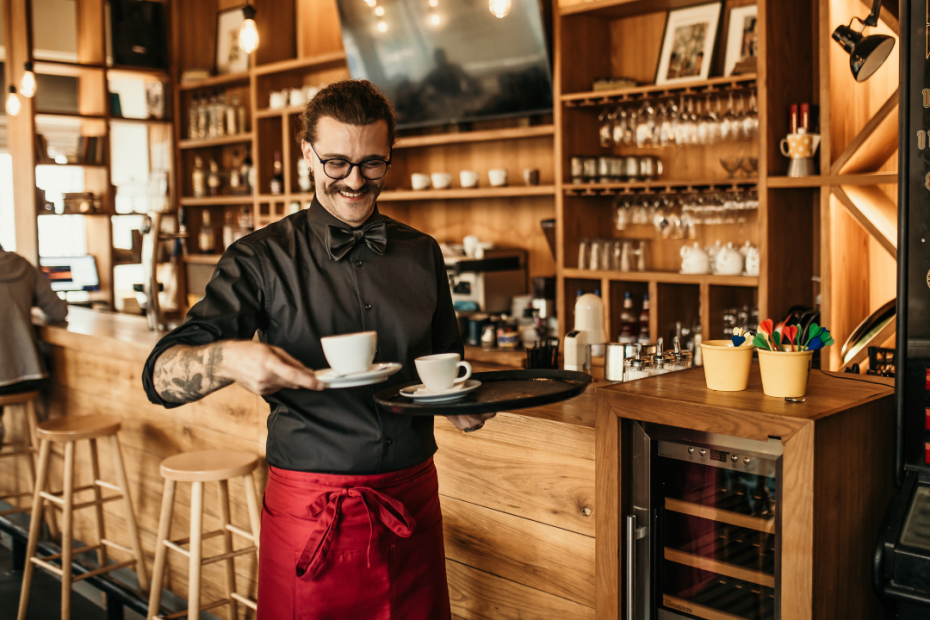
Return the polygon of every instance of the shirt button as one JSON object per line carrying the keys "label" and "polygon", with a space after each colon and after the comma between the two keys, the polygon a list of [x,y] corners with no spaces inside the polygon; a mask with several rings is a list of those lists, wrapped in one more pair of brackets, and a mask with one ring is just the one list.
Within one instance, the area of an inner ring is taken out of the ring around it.
{"label": "shirt button", "polygon": [[363,264],[363,262],[361,261],[357,261],[356,264],[356,266],[360,268]]}
{"label": "shirt button", "polygon": [[390,438],[387,438],[385,441],[386,445],[391,445],[393,442],[394,441]]}
{"label": "shirt button", "polygon": [[372,309],[372,305],[370,304],[365,304],[365,308],[366,310],[370,310]]}

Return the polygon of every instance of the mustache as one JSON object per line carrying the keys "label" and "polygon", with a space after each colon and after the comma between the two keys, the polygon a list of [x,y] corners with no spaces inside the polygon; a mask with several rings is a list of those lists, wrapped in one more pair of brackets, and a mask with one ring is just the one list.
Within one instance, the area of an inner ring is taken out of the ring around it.
{"label": "mustache", "polygon": [[340,192],[354,193],[361,192],[374,195],[376,198],[379,192],[379,189],[376,183],[366,180],[363,186],[357,189],[352,189],[342,183],[334,183],[324,189],[325,193],[330,196],[334,195]]}

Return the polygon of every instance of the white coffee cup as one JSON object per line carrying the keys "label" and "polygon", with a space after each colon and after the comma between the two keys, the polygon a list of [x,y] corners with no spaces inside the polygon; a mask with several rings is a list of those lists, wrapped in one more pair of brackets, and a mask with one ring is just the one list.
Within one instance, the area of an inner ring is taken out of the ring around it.
{"label": "white coffee cup", "polygon": [[469,170],[460,171],[460,183],[463,188],[472,188],[477,187],[479,178],[479,174],[477,172]]}
{"label": "white coffee cup", "polygon": [[[461,361],[458,353],[447,353],[419,357],[414,360],[420,378],[430,391],[437,392],[450,389],[455,385],[460,385],[470,378],[472,371],[471,365],[465,361]],[[459,367],[464,367],[466,371],[465,376],[457,377]]]}
{"label": "white coffee cup", "polygon": [[488,173],[490,184],[495,187],[499,187],[506,186],[508,181],[507,169],[490,169]]}
{"label": "white coffee cup", "polygon": [[269,108],[274,109],[282,108],[287,106],[289,95],[289,91],[286,89],[278,92],[271,92],[269,99]]}
{"label": "white coffee cup", "polygon": [[469,235],[463,238],[463,249],[467,257],[474,258],[479,247],[479,237],[475,235]]}
{"label": "white coffee cup", "polygon": [[414,190],[424,190],[430,187],[431,181],[429,175],[420,173],[412,173],[411,178],[412,186]]}
{"label": "white coffee cup", "polygon": [[373,331],[360,332],[320,338],[325,357],[331,368],[339,375],[347,375],[365,372],[371,367],[376,353],[377,333]]}
{"label": "white coffee cup", "polygon": [[451,184],[452,176],[450,173],[441,172],[437,173],[432,173],[431,178],[432,184],[435,189],[445,189],[449,188]]}

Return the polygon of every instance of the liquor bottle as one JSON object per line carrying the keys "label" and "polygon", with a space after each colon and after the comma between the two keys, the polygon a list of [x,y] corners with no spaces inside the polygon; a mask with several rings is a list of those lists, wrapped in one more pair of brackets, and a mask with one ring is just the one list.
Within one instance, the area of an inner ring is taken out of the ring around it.
{"label": "liquor bottle", "polygon": [[202,139],[207,138],[209,134],[209,108],[206,95],[202,95],[198,101],[197,110],[197,138]]}
{"label": "liquor bottle", "polygon": [[215,234],[212,225],[210,211],[205,209],[202,213],[202,223],[198,238],[198,248],[201,254],[213,254],[215,251]]}
{"label": "liquor bottle", "polygon": [[250,154],[247,152],[240,166],[240,177],[242,193],[247,194],[251,194],[254,187],[254,169],[252,160]]}
{"label": "liquor bottle", "polygon": [[278,195],[283,193],[284,184],[283,173],[283,168],[280,151],[276,151],[275,154],[273,175],[270,184],[270,193],[274,195]]}
{"label": "liquor bottle", "polygon": [[217,137],[219,132],[218,101],[216,92],[213,92],[209,99],[207,107],[208,126],[207,133],[208,137]]}
{"label": "liquor bottle", "polygon": [[632,344],[637,341],[638,327],[636,316],[633,310],[633,302],[631,292],[627,291],[624,296],[623,307],[620,314],[621,331],[619,337],[618,342],[622,344]]}
{"label": "liquor bottle", "polygon": [[245,207],[240,211],[239,222],[239,227],[245,235],[254,231],[254,224],[251,212],[249,207]]}
{"label": "liquor bottle", "polygon": [[242,235],[239,234],[238,225],[234,212],[230,210],[226,210],[224,213],[224,220],[225,220],[222,233],[223,237],[223,244],[224,248],[228,248]]}
{"label": "liquor bottle", "polygon": [[200,198],[206,196],[206,190],[205,175],[202,160],[200,156],[196,156],[194,169],[192,173],[192,184],[194,197]]}
{"label": "liquor bottle", "polygon": [[[242,194],[242,179],[240,170],[240,166],[234,163],[234,164],[229,172],[229,189],[231,194]],[[234,161],[238,160],[238,152],[237,150]]]}
{"label": "liquor bottle", "polygon": [[241,132],[237,124],[237,106],[238,98],[234,97],[230,99],[227,95],[226,99],[225,112],[225,129],[227,135],[235,135]]}
{"label": "liquor bottle", "polygon": [[645,294],[643,298],[642,310],[639,316],[639,334],[637,342],[641,344],[649,344],[650,340],[649,323],[649,315],[650,303],[648,294]]}
{"label": "liquor bottle", "polygon": [[234,94],[231,99],[230,111],[232,115],[230,123],[235,129],[230,129],[230,134],[236,133],[240,134],[246,132],[246,112],[238,96]]}
{"label": "liquor bottle", "polygon": [[195,139],[199,137],[198,129],[199,119],[199,113],[200,101],[198,97],[194,96],[191,101],[189,111],[189,128],[188,137],[191,139]]}
{"label": "liquor bottle", "polygon": [[219,171],[217,162],[213,159],[210,160],[210,171],[207,180],[207,185],[209,189],[209,193],[211,196],[215,196],[219,195],[220,181]]}

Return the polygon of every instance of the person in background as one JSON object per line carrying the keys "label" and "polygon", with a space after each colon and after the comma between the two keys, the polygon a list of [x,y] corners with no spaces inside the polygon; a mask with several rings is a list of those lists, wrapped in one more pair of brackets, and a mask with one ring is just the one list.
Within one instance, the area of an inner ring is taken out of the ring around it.
{"label": "person in background", "polygon": [[[39,389],[48,375],[39,348],[39,343],[31,318],[31,307],[38,306],[49,320],[62,320],[68,315],[68,306],[51,288],[49,281],[28,261],[15,253],[5,251],[0,245],[0,327],[0,395],[14,394]],[[2,410],[0,406],[0,441],[3,435]]]}

